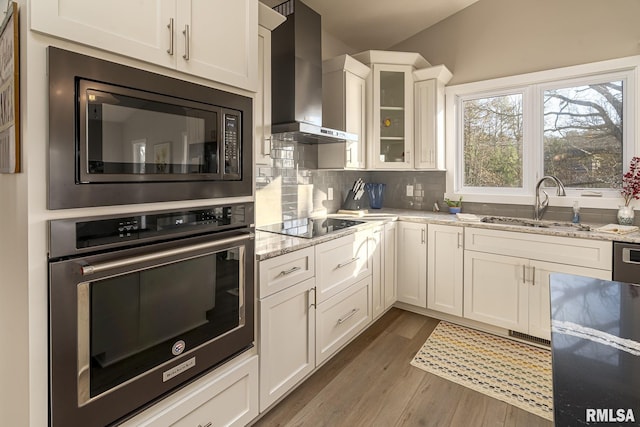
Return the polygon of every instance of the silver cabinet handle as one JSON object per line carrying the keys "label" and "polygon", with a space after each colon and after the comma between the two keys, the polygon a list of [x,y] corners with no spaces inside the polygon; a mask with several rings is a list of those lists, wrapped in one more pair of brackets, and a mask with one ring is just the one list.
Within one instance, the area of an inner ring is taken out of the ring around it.
{"label": "silver cabinet handle", "polygon": [[405,162],[409,164],[411,164],[411,151],[409,150],[407,150],[405,154]]}
{"label": "silver cabinet handle", "polygon": [[461,237],[462,237],[462,233],[458,232],[457,235],[457,247],[460,248],[464,245],[463,244]]}
{"label": "silver cabinet handle", "polygon": [[297,266],[293,267],[288,270],[284,270],[280,272],[279,276],[285,276],[290,274],[296,271],[301,270],[301,267]]}
{"label": "silver cabinet handle", "polygon": [[184,34],[185,38],[185,52],[183,56],[184,60],[189,60],[190,58],[190,48],[189,50],[190,44],[190,29],[188,24],[184,26],[186,27],[185,28],[182,33]]}
{"label": "silver cabinet handle", "polygon": [[336,267],[336,269],[339,269],[351,264],[359,260],[359,257],[355,257],[350,260],[343,263],[338,264]]}
{"label": "silver cabinet handle", "polygon": [[174,19],[170,17],[170,21],[167,27],[169,29],[170,37],[169,50],[168,48],[167,52],[170,56],[174,54]]}
{"label": "silver cabinet handle", "polygon": [[526,279],[525,274],[526,267],[523,263],[522,268],[522,279],[523,283],[526,283]]}
{"label": "silver cabinet handle", "polygon": [[345,322],[350,318],[354,316],[359,310],[359,308],[354,308],[347,314],[343,317],[342,317],[337,320],[337,324],[339,325]]}
{"label": "silver cabinet handle", "polygon": [[421,244],[425,244],[426,240],[425,236],[426,232],[425,229],[421,229]]}
{"label": "silver cabinet handle", "polygon": [[533,266],[532,269],[532,286],[535,286],[535,266]]}
{"label": "silver cabinet handle", "polygon": [[272,138],[270,137],[264,137],[263,142],[263,155],[268,156],[272,155],[271,154],[271,146]]}
{"label": "silver cabinet handle", "polygon": [[252,239],[256,236],[252,233],[240,236],[232,237],[194,245],[166,250],[138,256],[101,263],[93,265],[85,265],[81,267],[82,275],[88,275],[117,268],[124,267],[140,263],[157,260],[166,257],[185,254],[193,251],[227,245],[237,242]]}
{"label": "silver cabinet handle", "polygon": [[[317,307],[316,306],[316,288],[314,287],[308,290],[309,309]],[[311,302],[311,292],[313,292],[313,302]]]}

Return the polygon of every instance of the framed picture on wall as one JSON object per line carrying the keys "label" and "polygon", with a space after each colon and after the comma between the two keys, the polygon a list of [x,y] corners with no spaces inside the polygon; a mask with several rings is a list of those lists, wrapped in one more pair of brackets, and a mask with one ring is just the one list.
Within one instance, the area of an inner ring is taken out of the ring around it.
{"label": "framed picture on wall", "polygon": [[17,2],[9,2],[0,30],[0,173],[16,173],[21,171],[20,128],[19,119],[20,115],[19,96],[19,40],[18,7]]}

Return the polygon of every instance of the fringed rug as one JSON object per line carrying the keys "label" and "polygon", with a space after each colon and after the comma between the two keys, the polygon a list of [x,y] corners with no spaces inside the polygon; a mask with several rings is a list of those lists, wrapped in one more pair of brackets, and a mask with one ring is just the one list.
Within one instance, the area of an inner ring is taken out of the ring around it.
{"label": "fringed rug", "polygon": [[412,365],[429,372],[552,421],[553,420],[552,393],[551,355],[550,351],[453,324],[441,321],[411,362]]}

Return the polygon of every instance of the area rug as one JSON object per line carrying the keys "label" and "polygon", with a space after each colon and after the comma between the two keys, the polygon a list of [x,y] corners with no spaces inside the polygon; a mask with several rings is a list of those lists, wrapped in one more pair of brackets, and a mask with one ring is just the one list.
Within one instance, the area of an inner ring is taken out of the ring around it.
{"label": "area rug", "polygon": [[441,321],[411,362],[414,366],[542,417],[553,421],[552,392],[551,351],[468,328]]}

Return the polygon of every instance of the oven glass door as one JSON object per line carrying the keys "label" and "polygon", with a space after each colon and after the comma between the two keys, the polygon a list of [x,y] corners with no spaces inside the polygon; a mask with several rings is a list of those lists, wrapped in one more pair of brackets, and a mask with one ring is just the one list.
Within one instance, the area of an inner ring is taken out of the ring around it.
{"label": "oven glass door", "polygon": [[[244,274],[245,246],[235,247],[202,254],[151,267],[80,283],[77,287],[78,301],[78,403],[81,405],[107,391],[174,358],[244,325],[245,320],[244,289]],[[172,373],[165,373],[166,381],[172,378]],[[187,361],[185,369],[190,368]]]}
{"label": "oven glass door", "polygon": [[221,160],[224,155],[221,139],[227,136],[222,134],[222,110],[218,107],[157,94],[89,81],[81,80],[79,84],[80,114],[80,182],[165,181],[200,179],[219,179],[222,175]]}

